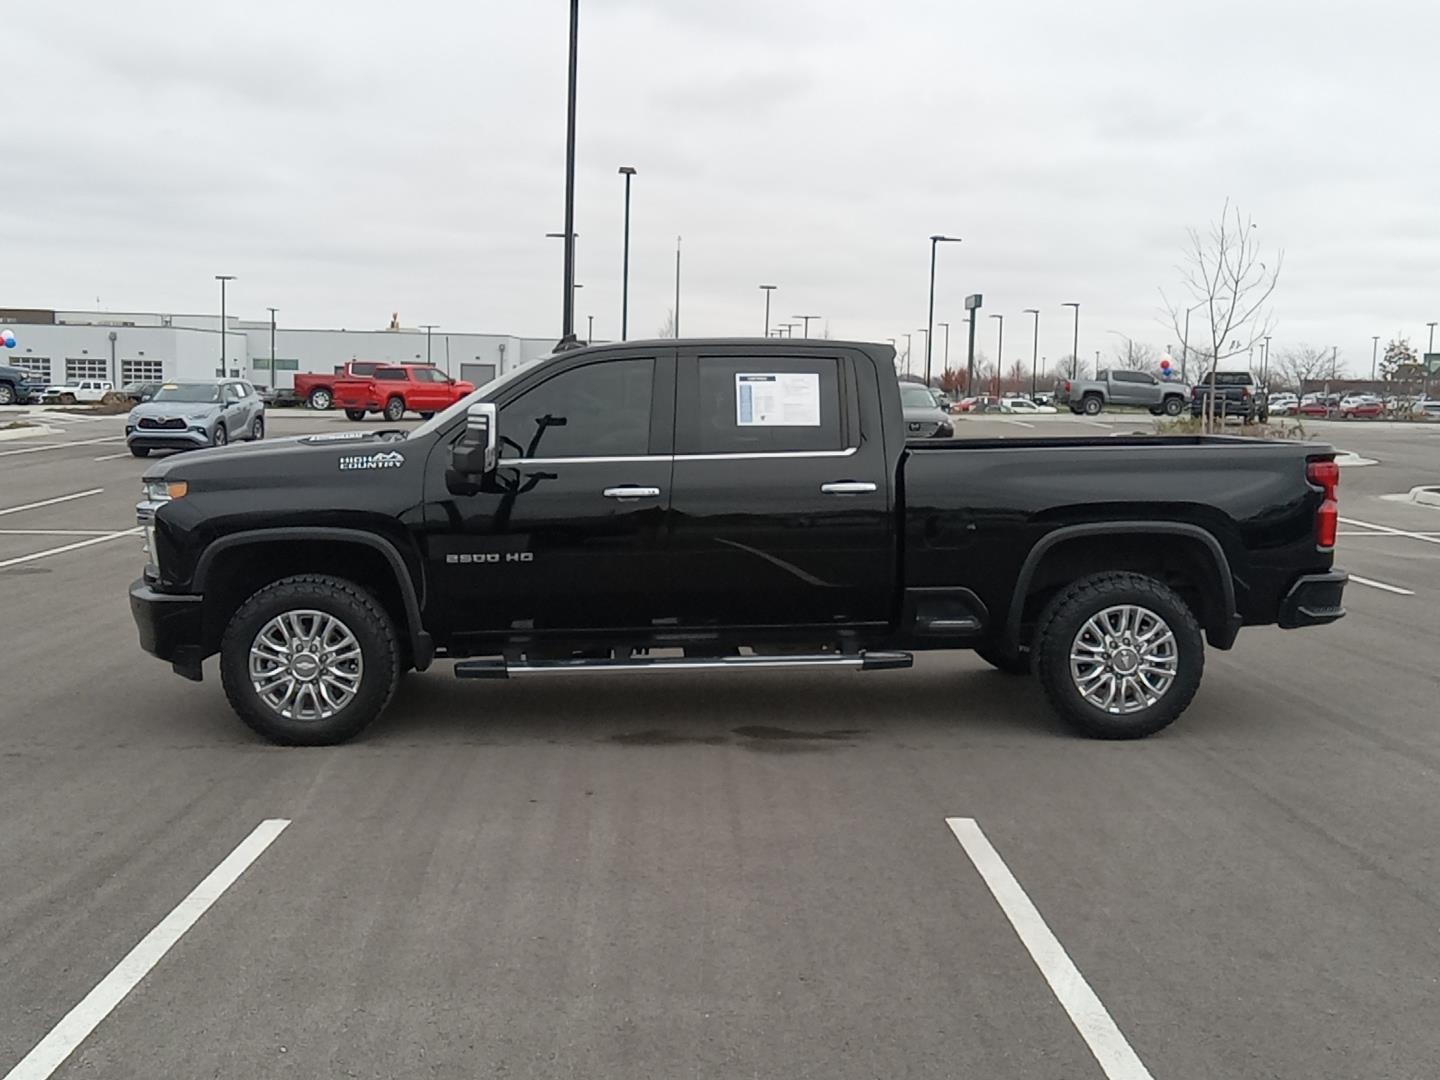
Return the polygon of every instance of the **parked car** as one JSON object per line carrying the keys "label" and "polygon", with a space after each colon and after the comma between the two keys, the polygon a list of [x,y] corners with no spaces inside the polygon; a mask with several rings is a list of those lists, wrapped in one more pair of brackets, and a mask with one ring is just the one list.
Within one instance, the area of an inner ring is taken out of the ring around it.
{"label": "parked car", "polygon": [[43,392],[41,399],[43,403],[50,404],[72,405],[79,403],[97,403],[114,390],[113,383],[103,380],[82,380],[77,382],[47,387]]}
{"label": "parked car", "polygon": [[1122,370],[1100,370],[1093,379],[1060,379],[1057,384],[1056,404],[1069,407],[1074,414],[1097,415],[1108,405],[1144,406],[1154,415],[1178,416],[1183,410],[1188,392],[1188,386],[1173,379],[1163,379],[1146,372]]}
{"label": "parked car", "polygon": [[[146,469],[137,517],[146,537],[147,564],[129,594],[141,646],[194,681],[217,652],[224,694],[243,721],[275,743],[332,744],[354,736],[386,708],[403,673],[447,657],[461,679],[590,672],[741,671],[785,667],[832,673],[910,668],[914,651],[970,649],[1006,672],[1033,670],[1052,707],[1086,735],[1137,738],[1170,725],[1198,692],[1206,648],[1231,649],[1242,626],[1308,627],[1341,619],[1346,575],[1333,567],[1339,472],[1332,447],[1287,441],[1187,436],[969,440],[909,439],[890,346],[835,341],[665,340],[570,348],[511,371],[412,431],[344,432],[168,459]],[[802,693],[780,680],[769,693]]]}
{"label": "parked car", "polygon": [[1046,404],[1040,404],[1030,399],[1019,397],[1002,399],[1000,406],[1002,412],[1025,415],[1056,414],[1058,410],[1053,406]]}
{"label": "parked car", "polygon": [[1203,376],[1190,390],[1190,412],[1194,418],[1206,413],[1213,380],[1215,399],[1212,414],[1218,418],[1237,417],[1249,422],[1268,420],[1269,411],[1267,399],[1262,390],[1257,387],[1253,373],[1246,371],[1219,371]]}
{"label": "parked car", "polygon": [[44,388],[33,380],[29,372],[9,366],[0,366],[0,406],[13,405],[23,405],[39,400]]}
{"label": "parked car", "polygon": [[[333,385],[335,407],[343,409],[350,420],[361,421],[371,412],[378,412],[391,422],[399,421],[406,411],[414,411],[427,419],[475,389],[472,383],[452,378],[433,366],[413,365],[379,365],[369,376],[353,376],[337,379]],[[916,387],[923,392],[930,397],[923,387]]]}
{"label": "parked car", "polygon": [[1271,393],[1267,398],[1268,412],[1272,415],[1287,416],[1295,414],[1299,404],[1299,397],[1291,392]]}
{"label": "parked car", "polygon": [[948,438],[954,435],[953,427],[948,416],[936,403],[930,389],[911,383],[900,383],[900,393],[907,438]]}
{"label": "parked car", "polygon": [[335,368],[331,374],[299,373],[293,377],[293,387],[295,395],[312,409],[327,410],[334,405],[334,384],[341,378],[367,378],[377,369],[383,366],[406,366],[405,362],[395,365],[383,361],[353,360]]}
{"label": "parked car", "polygon": [[129,399],[132,403],[139,404],[151,399],[164,383],[159,381],[142,381],[128,383],[122,386],[119,393]]}
{"label": "parked car", "polygon": [[228,379],[164,383],[150,401],[137,405],[129,414],[125,427],[126,443],[134,457],[146,457],[153,450],[180,450],[225,445],[233,440],[261,440],[265,433],[264,406],[253,386],[245,381]]}
{"label": "parked car", "polygon": [[1363,394],[1361,395],[1348,395],[1340,400],[1339,407],[1339,413],[1342,419],[1363,418],[1379,418],[1385,414],[1385,406],[1383,400],[1373,395]]}

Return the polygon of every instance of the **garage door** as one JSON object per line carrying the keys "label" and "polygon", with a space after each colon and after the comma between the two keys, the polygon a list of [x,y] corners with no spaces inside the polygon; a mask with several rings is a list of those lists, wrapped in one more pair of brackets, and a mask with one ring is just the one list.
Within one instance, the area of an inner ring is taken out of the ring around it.
{"label": "garage door", "polygon": [[460,378],[471,383],[477,387],[481,386],[495,378],[495,364],[473,363],[460,364]]}

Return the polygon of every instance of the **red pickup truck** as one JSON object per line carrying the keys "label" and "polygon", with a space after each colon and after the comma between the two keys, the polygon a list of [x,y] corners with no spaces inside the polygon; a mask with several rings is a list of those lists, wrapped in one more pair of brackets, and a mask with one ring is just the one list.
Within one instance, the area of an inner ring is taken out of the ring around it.
{"label": "red pickup truck", "polygon": [[406,411],[415,411],[426,419],[475,390],[473,383],[452,378],[433,366],[411,365],[376,365],[367,376],[353,375],[336,379],[333,384],[333,398],[335,406],[344,410],[349,419],[359,421],[371,412],[381,412],[388,421],[399,421]]}
{"label": "red pickup truck", "polygon": [[335,368],[332,373],[297,373],[293,380],[293,388],[298,399],[313,409],[328,410],[334,405],[334,386],[338,379],[355,377],[367,378],[380,366],[393,366],[381,361],[353,360]]}

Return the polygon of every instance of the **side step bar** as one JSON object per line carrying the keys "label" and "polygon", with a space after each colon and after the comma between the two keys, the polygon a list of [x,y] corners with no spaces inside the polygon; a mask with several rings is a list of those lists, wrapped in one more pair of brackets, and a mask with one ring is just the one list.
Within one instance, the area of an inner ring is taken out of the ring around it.
{"label": "side step bar", "polygon": [[718,657],[714,658],[675,657],[589,660],[536,661],[509,663],[503,659],[457,661],[454,668],[456,677],[464,679],[501,679],[520,676],[582,673],[650,673],[674,671],[697,671],[814,668],[839,668],[868,671],[910,668],[913,664],[913,655],[903,652],[864,652],[854,655],[834,654]]}

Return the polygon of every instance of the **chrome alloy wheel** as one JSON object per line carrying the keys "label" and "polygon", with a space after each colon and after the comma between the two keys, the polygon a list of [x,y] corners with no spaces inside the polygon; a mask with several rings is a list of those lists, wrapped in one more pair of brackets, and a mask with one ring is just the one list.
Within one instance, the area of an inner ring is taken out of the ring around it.
{"label": "chrome alloy wheel", "polygon": [[284,718],[300,721],[327,720],[353,701],[363,678],[364,663],[360,645],[353,632],[335,616],[318,610],[296,610],[284,612],[269,620],[256,634],[249,652],[249,673],[256,695],[271,709]]}
{"label": "chrome alloy wheel", "polygon": [[1106,608],[1087,619],[1076,635],[1070,648],[1070,672],[1074,684],[1086,702],[1111,715],[1129,715],[1156,705],[1175,681],[1178,671],[1179,655],[1176,637],[1164,620],[1154,612],[1138,605],[1126,604]]}

